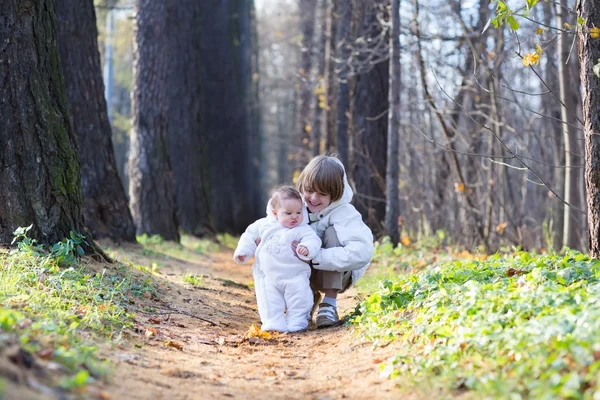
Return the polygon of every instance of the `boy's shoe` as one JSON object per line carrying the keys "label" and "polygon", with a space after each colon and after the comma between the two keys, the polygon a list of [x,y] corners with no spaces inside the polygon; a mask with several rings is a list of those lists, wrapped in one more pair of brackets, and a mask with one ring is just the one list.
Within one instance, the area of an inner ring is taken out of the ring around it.
{"label": "boy's shoe", "polygon": [[318,329],[342,325],[343,321],[340,320],[335,306],[327,303],[320,303],[318,309],[316,324]]}

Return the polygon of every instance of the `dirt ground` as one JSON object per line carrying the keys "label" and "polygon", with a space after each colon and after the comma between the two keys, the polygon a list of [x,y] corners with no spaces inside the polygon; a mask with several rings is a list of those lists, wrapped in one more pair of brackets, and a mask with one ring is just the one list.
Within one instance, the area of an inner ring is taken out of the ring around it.
{"label": "dirt ground", "polygon": [[[123,345],[104,351],[105,357],[115,362],[117,367],[110,384],[90,388],[89,396],[107,399],[203,399],[236,398],[307,399],[397,399],[401,397],[393,382],[379,378],[379,363],[395,352],[392,346],[374,349],[370,343],[362,343],[351,327],[340,327],[318,330],[313,326],[306,332],[294,334],[282,334],[270,339],[248,336],[250,325],[260,323],[251,282],[250,265],[236,265],[232,260],[232,250],[224,249],[209,256],[198,255],[194,260],[169,258],[160,269],[160,276],[170,283],[162,286],[164,295],[159,298],[148,296],[146,303],[136,304],[136,328],[129,332]],[[355,292],[350,290],[339,298],[340,315],[349,313],[356,305]],[[186,273],[204,276],[202,287],[195,287],[182,281]],[[134,261],[142,265],[150,264],[152,259],[137,252]],[[131,248],[116,248],[115,257],[131,257]]]}

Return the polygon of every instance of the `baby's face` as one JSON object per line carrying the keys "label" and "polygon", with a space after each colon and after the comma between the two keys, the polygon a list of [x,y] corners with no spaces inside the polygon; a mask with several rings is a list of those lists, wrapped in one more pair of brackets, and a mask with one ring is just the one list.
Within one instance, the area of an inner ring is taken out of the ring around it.
{"label": "baby's face", "polygon": [[280,201],[280,203],[276,209],[274,209],[274,213],[276,218],[281,225],[288,228],[292,228],[299,225],[303,220],[302,209],[303,205],[301,200],[297,199],[286,199]]}

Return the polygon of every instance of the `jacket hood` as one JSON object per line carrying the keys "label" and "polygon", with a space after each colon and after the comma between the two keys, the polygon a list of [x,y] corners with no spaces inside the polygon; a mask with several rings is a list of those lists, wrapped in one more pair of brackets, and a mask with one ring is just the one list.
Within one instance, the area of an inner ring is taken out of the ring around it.
{"label": "jacket hood", "polygon": [[336,208],[342,205],[350,203],[353,197],[353,192],[350,186],[348,181],[346,172],[343,163],[339,159],[335,158],[334,159],[343,170],[343,182],[344,188],[343,193],[341,198],[333,202],[328,206],[319,212],[319,218],[321,218]]}

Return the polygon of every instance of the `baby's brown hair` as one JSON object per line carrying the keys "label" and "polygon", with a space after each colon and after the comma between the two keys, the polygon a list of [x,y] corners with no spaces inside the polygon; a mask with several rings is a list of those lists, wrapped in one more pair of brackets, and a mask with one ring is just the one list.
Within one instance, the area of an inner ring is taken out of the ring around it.
{"label": "baby's brown hair", "polygon": [[271,204],[274,209],[279,207],[281,201],[289,199],[296,199],[302,201],[301,195],[297,189],[292,186],[287,185],[283,185],[278,187],[275,189],[271,198]]}
{"label": "baby's brown hair", "polygon": [[299,176],[297,182],[297,187],[300,192],[309,191],[321,192],[325,194],[330,194],[332,202],[338,200],[342,197],[344,189],[344,183],[343,181],[344,171],[335,157],[321,155],[312,159]]}

